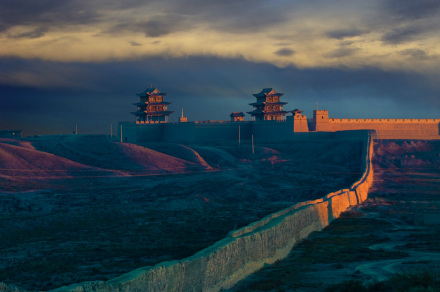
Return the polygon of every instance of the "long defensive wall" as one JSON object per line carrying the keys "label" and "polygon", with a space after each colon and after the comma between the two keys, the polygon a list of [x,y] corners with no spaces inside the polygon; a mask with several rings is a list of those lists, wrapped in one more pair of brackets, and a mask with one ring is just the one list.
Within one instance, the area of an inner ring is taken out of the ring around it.
{"label": "long defensive wall", "polygon": [[266,264],[271,264],[286,257],[295,245],[314,231],[320,231],[336,218],[349,207],[360,203],[366,200],[369,188],[373,181],[372,159],[373,151],[373,145],[370,131],[357,131],[349,134],[351,138],[363,140],[365,146],[363,150],[365,159],[363,163],[365,171],[360,179],[349,188],[330,193],[321,199],[299,203],[281,211],[277,212],[247,226],[229,233],[227,237],[190,257],[180,260],[165,262],[153,266],[140,268],[108,281],[97,281],[74,284],[53,290],[58,292],[73,291],[84,292],[95,291],[217,291],[230,288],[238,282],[261,268]]}
{"label": "long defensive wall", "polygon": [[341,131],[372,130],[376,133],[375,139],[407,139],[436,140],[440,139],[440,119],[341,119],[329,118],[328,110],[314,110],[312,119],[308,119],[300,113],[296,113],[282,121],[243,121],[239,122],[221,121],[210,121],[167,123],[146,123],[126,122],[120,123],[118,134],[122,141],[135,143],[152,142],[167,142],[178,143],[231,142],[241,140],[249,140],[253,137],[256,142],[283,141],[294,140],[300,138],[312,138],[321,135],[325,132],[332,133]]}
{"label": "long defensive wall", "polygon": [[315,110],[313,119],[309,123],[310,131],[329,132],[355,130],[375,130],[377,134],[377,139],[414,139],[427,140],[440,139],[440,119],[341,119],[329,118],[329,114],[327,110]]}

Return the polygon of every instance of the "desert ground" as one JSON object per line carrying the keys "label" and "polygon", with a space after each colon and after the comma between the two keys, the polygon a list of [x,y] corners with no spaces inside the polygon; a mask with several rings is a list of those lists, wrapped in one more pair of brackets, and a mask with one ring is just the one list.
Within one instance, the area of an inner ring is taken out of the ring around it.
{"label": "desert ground", "polygon": [[262,270],[239,283],[232,291],[397,291],[440,291],[440,141],[380,141],[375,143],[375,151],[374,168],[375,180],[367,201],[348,210],[321,232],[314,233],[292,250],[288,258]]}
{"label": "desert ground", "polygon": [[240,146],[233,144],[189,145],[154,143],[140,145],[112,142],[108,136],[90,135],[61,135],[57,136],[36,136],[20,140],[0,139],[0,277],[0,287],[29,291],[47,290],[82,281],[110,279],[137,268],[156,264],[163,261],[185,258],[221,239],[229,232],[300,201],[318,198],[332,191],[348,187],[362,175],[362,142],[358,140],[311,140],[295,142],[256,144],[254,154],[251,146],[245,142]]}

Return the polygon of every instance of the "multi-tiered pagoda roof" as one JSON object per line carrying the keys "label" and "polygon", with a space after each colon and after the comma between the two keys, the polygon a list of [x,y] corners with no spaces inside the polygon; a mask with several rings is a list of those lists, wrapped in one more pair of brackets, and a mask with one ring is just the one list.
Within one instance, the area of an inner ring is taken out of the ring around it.
{"label": "multi-tiered pagoda roof", "polygon": [[252,95],[257,98],[256,102],[248,104],[254,107],[253,111],[247,113],[252,116],[252,120],[285,120],[285,115],[290,112],[283,110],[283,106],[288,103],[284,102],[281,102],[280,99],[284,94],[275,92],[272,88],[264,88],[261,92]]}
{"label": "multi-tiered pagoda roof", "polygon": [[137,111],[131,113],[136,116],[136,122],[143,123],[147,123],[154,122],[152,123],[163,122],[168,122],[168,116],[175,111],[168,111],[167,106],[172,103],[164,101],[164,97],[168,93],[160,92],[156,87],[151,87],[140,93],[136,94],[140,99],[140,101],[133,104],[137,106]]}

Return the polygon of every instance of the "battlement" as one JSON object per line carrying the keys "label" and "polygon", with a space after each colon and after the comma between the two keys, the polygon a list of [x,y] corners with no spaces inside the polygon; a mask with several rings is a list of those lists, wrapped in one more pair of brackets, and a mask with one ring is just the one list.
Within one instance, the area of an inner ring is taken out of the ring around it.
{"label": "battlement", "polygon": [[329,119],[330,124],[331,123],[381,123],[385,124],[390,123],[397,123],[412,124],[425,123],[423,124],[430,123],[436,124],[440,123],[440,119],[340,119],[333,118]]}
{"label": "battlement", "polygon": [[166,121],[135,121],[136,124],[153,124],[166,123]]}
{"label": "battlement", "polygon": [[[286,119],[255,119],[251,121],[219,120],[205,120],[199,121],[170,123],[163,120],[139,120],[133,123],[136,127],[128,127],[124,132],[126,136],[125,141],[169,141],[173,142],[214,141],[235,141],[240,134],[240,139],[249,140],[253,136],[261,141],[269,141],[293,138],[292,133],[298,134],[312,132],[334,132],[368,130],[374,130],[376,139],[419,139],[423,140],[440,139],[440,119],[351,119],[329,118],[329,110],[313,110],[313,119],[309,119],[298,109],[294,109]],[[243,115],[237,112],[233,112],[232,117],[236,114]],[[130,122],[123,125],[129,126]]]}

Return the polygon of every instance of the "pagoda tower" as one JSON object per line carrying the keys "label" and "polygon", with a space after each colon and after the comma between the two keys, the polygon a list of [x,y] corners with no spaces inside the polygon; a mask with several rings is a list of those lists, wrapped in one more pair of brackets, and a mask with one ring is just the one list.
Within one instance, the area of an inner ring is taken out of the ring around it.
{"label": "pagoda tower", "polygon": [[283,110],[283,105],[288,104],[285,102],[281,102],[280,97],[285,93],[279,93],[275,92],[272,88],[264,88],[261,92],[257,94],[253,94],[258,100],[254,103],[250,103],[249,105],[253,106],[253,111],[247,113],[252,116],[252,120],[257,121],[266,120],[285,121],[285,115],[290,112]]}
{"label": "pagoda tower", "polygon": [[171,102],[164,102],[164,96],[168,94],[164,92],[160,92],[157,88],[151,87],[140,93],[136,94],[140,99],[140,102],[133,104],[137,106],[137,112],[132,112],[136,117],[136,123],[164,123],[168,122],[169,118],[168,116],[174,112],[172,111],[168,111],[167,107]]}

